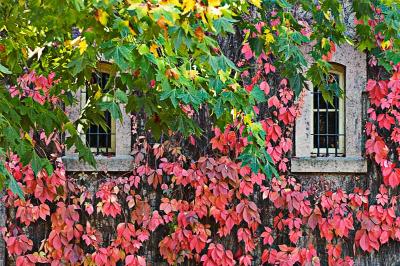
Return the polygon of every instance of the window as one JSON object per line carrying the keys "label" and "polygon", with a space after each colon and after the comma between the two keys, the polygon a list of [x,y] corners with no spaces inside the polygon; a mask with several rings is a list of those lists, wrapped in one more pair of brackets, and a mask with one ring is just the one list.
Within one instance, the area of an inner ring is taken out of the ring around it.
{"label": "window", "polygon": [[[330,102],[325,102],[320,91],[311,82],[307,82],[309,90],[304,90],[301,116],[296,121],[294,135],[294,154],[291,159],[291,173],[310,175],[317,173],[338,173],[342,174],[349,173],[367,173],[367,161],[362,155],[363,145],[362,132],[363,128],[362,117],[363,104],[362,96],[367,80],[367,67],[366,54],[359,51],[349,44],[344,44],[337,47],[330,62],[332,66],[330,76],[332,82],[340,87],[344,93],[342,97],[336,97]],[[313,58],[308,56],[313,47],[307,46],[303,50],[312,65]]]}
{"label": "window", "polygon": [[[85,134],[86,143],[96,155],[115,155],[115,127],[116,129],[115,120],[111,118],[111,114],[107,111],[105,111],[104,116],[105,122],[105,126],[95,125],[91,125]],[[92,76],[91,84],[93,89],[89,91],[87,89],[82,91],[82,101],[86,102],[88,98],[88,93],[96,93],[99,88],[103,93],[107,93],[106,87],[110,74],[105,72],[95,72]],[[97,84],[99,86],[94,86]]]}
{"label": "window", "polygon": [[[332,102],[325,101],[322,94],[316,86],[312,91],[313,99],[313,109],[312,114],[313,118],[312,129],[312,137],[313,147],[312,154],[318,157],[339,156],[344,156],[345,133],[344,130],[345,123],[344,106],[344,96],[340,97],[334,96]],[[344,67],[334,64],[330,73],[329,81],[336,84],[344,91],[345,72]]]}
{"label": "window", "polygon": [[[109,113],[105,112],[105,126],[92,125],[86,132],[80,130],[82,140],[86,142],[94,154],[98,166],[94,167],[84,162],[80,161],[77,153],[75,147],[65,150],[65,155],[62,159],[67,171],[73,171],[77,172],[84,171],[96,171],[119,172],[131,171],[134,165],[134,161],[131,155],[132,140],[131,135],[131,119],[130,114],[126,113],[124,104],[120,104],[123,120],[114,121]],[[106,86],[110,76],[117,75],[112,64],[107,62],[101,62],[96,65],[96,70],[93,74],[90,86],[80,88],[73,97],[79,100],[77,104],[66,108],[66,111],[71,121],[75,121],[81,117],[81,112],[87,102],[88,96],[93,95],[98,91],[107,92],[108,86]]]}

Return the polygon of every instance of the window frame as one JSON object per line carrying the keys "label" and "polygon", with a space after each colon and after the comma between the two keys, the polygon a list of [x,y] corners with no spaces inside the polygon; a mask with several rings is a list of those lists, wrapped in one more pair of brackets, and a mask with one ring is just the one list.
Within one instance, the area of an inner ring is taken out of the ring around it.
{"label": "window frame", "polygon": [[[111,121],[110,130],[110,147],[91,147],[88,138],[88,132],[81,132],[80,135],[83,142],[87,144],[90,148],[91,152],[97,156],[102,154],[107,153],[107,156],[115,156],[116,152],[116,121],[110,116]],[[115,71],[113,71],[111,63],[105,62],[98,62],[95,73],[103,74],[107,74],[110,76],[115,75]],[[80,98],[81,108],[86,104],[87,98],[87,92],[85,85],[81,90]]]}
{"label": "window frame", "polygon": [[[291,162],[290,172],[297,175],[330,174],[355,174],[366,173],[368,170],[367,161],[363,155],[363,110],[369,106],[364,106],[362,95],[367,82],[367,61],[366,54],[358,50],[350,44],[345,43],[336,47],[336,51],[329,62],[331,64],[338,64],[346,68],[345,74],[344,89],[345,95],[344,108],[344,130],[345,138],[344,147],[345,153],[343,157],[316,157],[313,153],[313,137],[312,133],[313,121],[312,117],[313,101],[312,93],[313,89],[313,85],[310,81],[306,81],[307,87],[301,95],[301,99],[299,103],[301,106],[301,114],[296,120],[294,132],[294,147]],[[301,50],[310,66],[315,62],[311,54],[313,48],[312,45],[303,45]],[[303,69],[306,73],[307,68]]]}
{"label": "window frame", "polygon": [[[91,152],[95,154],[95,155],[99,155],[105,153],[107,153],[111,155],[115,155],[116,149],[116,121],[111,116],[110,135],[111,135],[110,140],[110,147],[96,147],[90,146],[90,144],[88,138],[88,133],[86,132],[81,132],[80,136],[81,136],[82,141],[87,144],[90,148]],[[82,88],[81,95],[81,99],[80,99],[82,103],[86,101],[86,90]]]}
{"label": "window frame", "polygon": [[[335,148],[328,148],[328,152],[325,148],[319,148],[319,153],[317,148],[314,147],[314,138],[315,134],[314,129],[314,113],[319,110],[315,108],[314,103],[314,98],[312,100],[311,104],[312,108],[311,115],[311,121],[310,125],[311,129],[310,131],[312,136],[310,139],[312,143],[312,147],[311,156],[324,157],[330,157],[334,154],[334,157],[345,157],[345,145],[346,141],[345,122],[346,117],[345,114],[345,104],[346,90],[345,86],[346,74],[346,67],[336,63],[331,63],[331,68],[329,72],[330,73],[339,75],[339,85],[343,92],[342,97],[338,97],[338,104],[339,102],[338,111],[339,116],[338,119],[338,124],[339,144],[337,149],[335,152]],[[328,109],[328,113],[331,111],[335,111],[335,109]],[[315,97],[313,91],[311,96]],[[329,156],[323,156],[327,154]]]}
{"label": "window frame", "polygon": [[[96,162],[96,167],[94,167],[85,162],[80,160],[75,148],[73,147],[65,150],[62,159],[63,162],[67,171],[72,172],[91,172],[95,171],[114,172],[128,172],[133,170],[135,164],[134,159],[131,155],[132,139],[131,115],[125,111],[125,104],[120,103],[119,105],[122,113],[122,120],[115,121],[115,154],[111,156],[106,156],[102,154],[93,154]],[[81,101],[82,87],[81,87],[74,93],[74,97],[78,100],[76,104],[66,107],[65,110],[70,120],[73,122],[80,118],[81,112],[85,102]],[[118,75],[115,66],[111,63],[103,60],[96,64],[96,70],[100,71],[108,72],[112,75]],[[83,134],[84,140],[86,142],[85,133],[82,128],[77,127],[79,134]]]}

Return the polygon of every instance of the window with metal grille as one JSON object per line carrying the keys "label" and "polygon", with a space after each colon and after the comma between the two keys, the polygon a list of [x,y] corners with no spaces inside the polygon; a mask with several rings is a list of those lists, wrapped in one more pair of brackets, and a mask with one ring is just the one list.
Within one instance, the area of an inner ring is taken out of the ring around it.
{"label": "window with metal grille", "polygon": [[[332,102],[325,101],[320,90],[318,88],[314,88],[313,93],[313,127],[312,132],[313,150],[312,154],[321,157],[335,156],[337,157],[345,155],[345,127],[344,96],[340,97],[334,96]],[[330,82],[335,83],[340,86],[341,89],[344,90],[345,74],[345,68],[339,65],[333,65],[332,69],[330,72]]]}
{"label": "window with metal grille", "polygon": [[[115,154],[115,131],[116,127],[114,118],[112,119],[111,115],[108,111],[104,111],[104,116],[106,128],[99,125],[91,125],[87,131],[85,135],[87,145],[91,148],[92,152],[98,155],[105,155],[107,156]],[[106,85],[110,75],[105,72],[97,72],[93,73],[91,82],[92,86],[96,84],[99,86],[103,93],[106,93]],[[84,102],[86,102],[88,97],[88,90],[82,91]]]}

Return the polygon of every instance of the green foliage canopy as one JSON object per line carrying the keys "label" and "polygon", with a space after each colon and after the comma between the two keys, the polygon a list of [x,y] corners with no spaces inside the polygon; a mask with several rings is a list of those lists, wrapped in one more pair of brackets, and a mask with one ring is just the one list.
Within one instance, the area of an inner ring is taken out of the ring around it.
{"label": "green foliage canopy", "polygon": [[[115,119],[121,119],[120,103],[125,103],[127,112],[144,111],[149,118],[146,126],[156,138],[169,130],[180,132],[185,136],[203,134],[197,122],[180,109],[181,105],[189,105],[195,112],[206,107],[214,124],[222,127],[237,119],[244,119],[247,127],[244,132],[252,143],[241,158],[246,162],[251,161],[255,169],[268,167],[267,172],[275,171],[262,141],[263,131],[252,108],[255,104],[267,100],[257,91],[250,93],[244,89],[240,76],[243,70],[237,67],[222,50],[217,40],[237,31],[248,30],[242,42],[249,42],[256,59],[262,53],[272,55],[277,72],[286,79],[298,95],[305,86],[305,80],[310,80],[317,86],[326,88],[325,95],[328,100],[338,93],[337,88],[329,87],[326,78],[330,65],[323,58],[331,49],[330,42],[339,45],[345,42],[358,45],[361,50],[367,50],[376,55],[381,65],[387,67],[400,61],[398,52],[400,14],[396,1],[353,1],[352,7],[358,19],[366,21],[374,15],[372,7],[378,7],[385,15],[385,19],[376,29],[380,31],[383,45],[391,45],[395,48],[383,53],[376,47],[375,36],[371,36],[368,23],[356,25],[356,36],[348,36],[343,18],[343,8],[339,0],[251,0],[182,0],[145,1],[131,0],[44,0],[13,0],[0,2],[0,74],[3,78],[0,89],[0,143],[3,153],[10,150],[18,154],[23,163],[33,162],[37,170],[43,167],[51,171],[48,161],[38,156],[31,139],[25,134],[44,129],[47,135],[54,131],[68,133],[66,143],[68,147],[76,146],[81,158],[94,164],[94,157],[80,138],[77,128],[82,127],[84,131],[92,123],[104,125],[103,112],[107,109]],[[10,85],[14,84],[27,69],[46,76],[53,72],[60,81],[51,88],[50,95],[57,96],[63,104],[39,103],[28,97],[10,97]],[[86,86],[102,60],[111,63],[111,76],[107,85],[109,89],[106,95],[97,88],[91,88],[98,92],[89,97],[88,102],[77,121],[70,121],[62,109],[77,102],[73,95],[81,86]],[[307,36],[301,32],[304,27],[297,18],[302,11],[307,17],[311,34]],[[306,44],[313,44],[310,53],[314,61],[310,66],[300,48]],[[264,22],[268,28],[260,34],[254,34],[258,22]],[[279,24],[271,25],[271,16],[278,18]]]}

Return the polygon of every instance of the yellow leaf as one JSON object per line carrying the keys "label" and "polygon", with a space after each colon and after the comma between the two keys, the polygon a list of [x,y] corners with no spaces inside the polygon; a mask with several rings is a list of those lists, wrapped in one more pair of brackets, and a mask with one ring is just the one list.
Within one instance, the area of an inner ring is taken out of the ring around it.
{"label": "yellow leaf", "polygon": [[94,96],[95,101],[96,100],[99,100],[102,96],[102,90],[100,88],[99,86],[99,88],[96,92]]}
{"label": "yellow leaf", "polygon": [[273,34],[269,31],[271,30],[267,29],[265,31],[265,35],[266,43],[267,45],[274,42],[275,40]]}
{"label": "yellow leaf", "polygon": [[220,6],[221,2],[221,0],[208,0],[209,7],[210,6],[215,7]]}
{"label": "yellow leaf", "polygon": [[330,45],[329,40],[325,38],[322,38],[321,43],[322,48],[325,48]]}
{"label": "yellow leaf", "polygon": [[28,58],[28,53],[26,49],[27,48],[22,48],[21,50],[23,55],[25,59]]}
{"label": "yellow leaf", "polygon": [[189,70],[189,76],[191,80],[195,80],[196,79],[198,75],[198,71],[196,70]]}
{"label": "yellow leaf", "polygon": [[107,12],[101,9],[98,9],[96,12],[96,19],[104,26],[106,25],[108,20],[108,16],[109,16]]}
{"label": "yellow leaf", "polygon": [[88,46],[86,40],[84,40],[80,42],[79,45],[79,50],[81,55],[85,52]]}
{"label": "yellow leaf", "polygon": [[196,2],[195,0],[183,0],[183,13],[181,14],[185,14],[191,11],[193,11],[195,6]]}
{"label": "yellow leaf", "polygon": [[388,49],[391,45],[391,41],[389,40],[385,41],[384,40],[381,44],[382,49],[384,50]]}
{"label": "yellow leaf", "polygon": [[222,82],[225,83],[227,79],[226,75],[224,71],[220,69],[218,72],[219,77]]}
{"label": "yellow leaf", "polygon": [[256,7],[261,8],[261,0],[251,0],[251,3],[256,6]]}
{"label": "yellow leaf", "polygon": [[323,12],[324,15],[327,20],[331,20],[331,16],[330,12]]}
{"label": "yellow leaf", "polygon": [[131,26],[128,20],[124,20],[122,23],[123,25],[129,28],[129,30],[133,36],[136,36],[137,35],[133,28]]}
{"label": "yellow leaf", "polygon": [[159,56],[157,50],[158,46],[157,45],[153,43],[150,47],[150,49],[149,49],[151,53],[153,53],[154,56],[157,57]]}
{"label": "yellow leaf", "polygon": [[180,0],[162,0],[158,3],[165,5],[174,5],[178,7],[182,6],[181,5],[179,1]]}
{"label": "yellow leaf", "polygon": [[31,144],[32,146],[33,144],[33,143],[32,139],[28,133],[25,133],[25,139],[27,139]]}
{"label": "yellow leaf", "polygon": [[124,251],[122,250],[120,250],[119,253],[120,258],[123,260],[125,259],[126,255]]}
{"label": "yellow leaf", "polygon": [[245,124],[247,124],[251,126],[252,123],[252,119],[250,114],[246,114],[248,115],[245,115],[243,120]]}
{"label": "yellow leaf", "polygon": [[207,25],[208,23],[208,22],[205,16],[205,12],[203,12],[202,11],[201,16],[203,23]]}
{"label": "yellow leaf", "polygon": [[184,30],[187,35],[188,33],[190,28],[189,23],[188,19],[187,21],[186,19],[181,25],[182,29]]}

